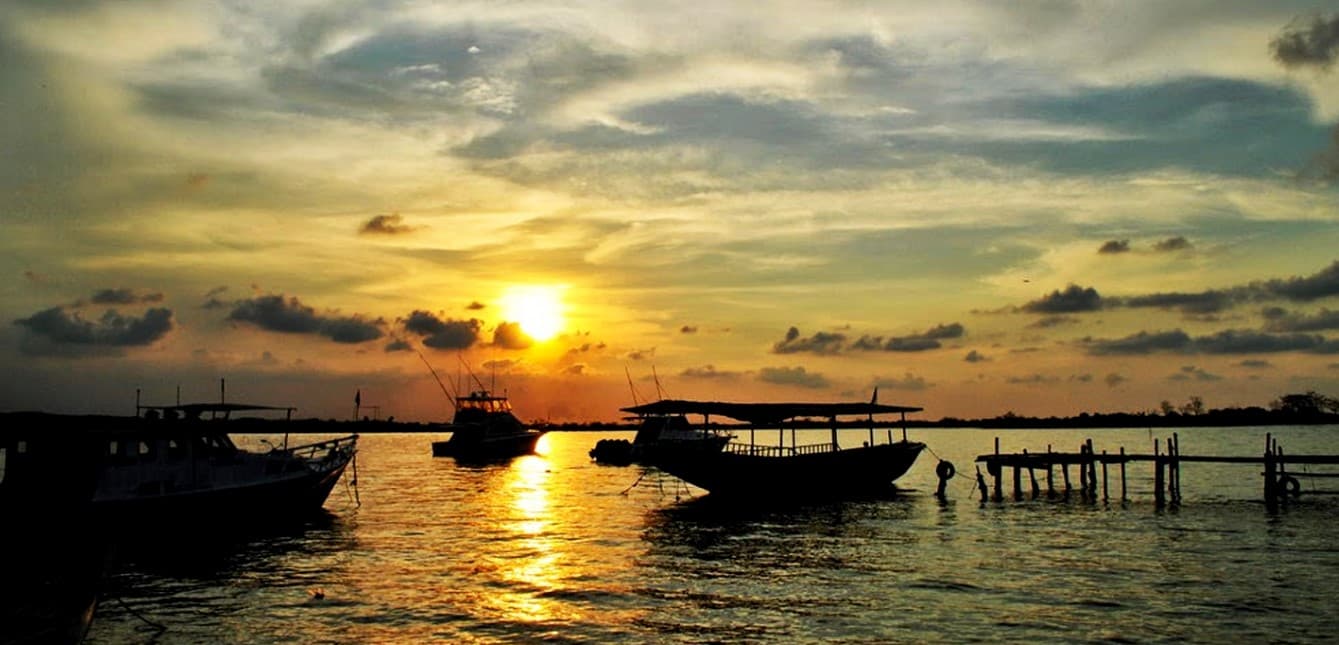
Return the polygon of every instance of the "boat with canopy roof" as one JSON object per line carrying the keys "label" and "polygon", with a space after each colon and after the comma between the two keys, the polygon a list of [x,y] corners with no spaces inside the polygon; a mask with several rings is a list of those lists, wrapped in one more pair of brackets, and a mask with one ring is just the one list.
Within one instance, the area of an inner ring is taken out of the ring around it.
{"label": "boat with canopy roof", "polygon": [[[720,429],[711,422],[713,415],[742,423],[730,426],[734,432],[749,432],[749,444],[727,442],[720,451],[690,451],[668,452],[658,455],[654,466],[676,477],[719,496],[836,496],[874,494],[895,489],[893,483],[910,469],[926,444],[906,439],[905,414],[922,410],[918,407],[877,404],[877,390],[871,402],[803,403],[745,403],[712,401],[666,400],[621,409],[637,415],[701,415],[703,429]],[[861,424],[842,417],[865,417],[868,436],[859,446],[842,447],[838,440],[838,430],[860,428]],[[796,429],[820,427],[818,419],[831,430],[829,442],[801,445],[796,443]],[[895,440],[889,424],[875,421],[875,415],[900,414],[902,423],[901,438]],[[756,437],[774,430],[778,441],[771,445],[757,444]],[[875,427],[886,430],[886,437],[879,437]]]}

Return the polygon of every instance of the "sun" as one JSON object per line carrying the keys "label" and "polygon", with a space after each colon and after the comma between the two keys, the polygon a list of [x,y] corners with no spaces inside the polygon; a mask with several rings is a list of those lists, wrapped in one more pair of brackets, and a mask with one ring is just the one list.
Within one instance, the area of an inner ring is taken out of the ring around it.
{"label": "sun", "polygon": [[500,300],[503,318],[507,321],[518,323],[523,331],[535,341],[546,341],[558,334],[562,329],[564,322],[560,287],[546,286],[514,286],[505,291]]}

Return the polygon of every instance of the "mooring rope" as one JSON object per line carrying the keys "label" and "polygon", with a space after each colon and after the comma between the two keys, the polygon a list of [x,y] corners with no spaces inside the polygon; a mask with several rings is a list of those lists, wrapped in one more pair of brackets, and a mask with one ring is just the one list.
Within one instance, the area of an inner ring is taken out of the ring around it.
{"label": "mooring rope", "polygon": [[119,594],[115,598],[120,606],[133,616],[138,619],[157,632],[160,633],[167,631],[167,627],[159,623],[157,623],[149,619],[129,605],[124,600]]}

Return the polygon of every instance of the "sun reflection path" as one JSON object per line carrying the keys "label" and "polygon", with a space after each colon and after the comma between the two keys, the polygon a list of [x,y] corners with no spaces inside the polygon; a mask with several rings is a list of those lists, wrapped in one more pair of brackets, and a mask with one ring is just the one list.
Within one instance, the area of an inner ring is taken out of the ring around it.
{"label": "sun reflection path", "polygon": [[556,542],[552,528],[554,520],[548,487],[550,476],[550,462],[538,456],[524,456],[513,462],[505,489],[510,497],[510,511],[505,527],[512,539],[508,557],[499,563],[499,574],[506,583],[506,592],[498,600],[505,615],[511,621],[536,623],[579,618],[579,613],[570,605],[564,605],[549,595],[563,587],[562,555],[555,548]]}

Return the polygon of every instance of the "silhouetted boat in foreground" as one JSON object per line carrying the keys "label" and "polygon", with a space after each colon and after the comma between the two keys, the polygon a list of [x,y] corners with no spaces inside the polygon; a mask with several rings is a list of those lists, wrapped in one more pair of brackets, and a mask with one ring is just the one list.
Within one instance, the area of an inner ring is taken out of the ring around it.
{"label": "silhouetted boat in foreground", "polygon": [[533,453],[537,442],[544,432],[527,428],[513,413],[508,397],[495,395],[482,389],[455,399],[456,410],[452,423],[445,428],[452,433],[447,440],[432,442],[432,454],[436,457],[452,457],[460,461],[486,461],[499,460]]}
{"label": "silhouetted boat in foreground", "polygon": [[100,517],[119,523],[155,524],[187,516],[229,522],[244,522],[318,511],[357,453],[357,434],[289,447],[287,433],[281,445],[269,444],[268,451],[239,450],[229,435],[235,433],[282,433],[288,421],[262,419],[226,420],[232,412],[291,410],[266,406],[218,403],[149,407],[146,416],[129,423],[108,422],[93,433],[101,457],[92,505]]}
{"label": "silhouetted boat in foreground", "polygon": [[[901,440],[894,440],[890,429],[883,444],[876,438],[874,415],[905,414],[922,408],[864,403],[743,403],[704,401],[664,400],[622,410],[639,415],[703,415],[702,428],[709,428],[711,415],[743,421],[751,437],[750,444],[727,443],[720,451],[673,451],[657,454],[655,467],[719,496],[812,497],[872,495],[888,491],[911,467],[926,444],[906,440],[905,429]],[[831,442],[797,446],[794,433],[800,419],[826,419],[831,430]],[[860,447],[842,448],[837,439],[838,427],[851,427],[850,422],[839,422],[839,418],[859,415],[869,419],[868,438]],[[775,429],[779,441],[774,445],[758,445],[752,442],[753,435]],[[790,445],[785,444],[789,428]]]}

